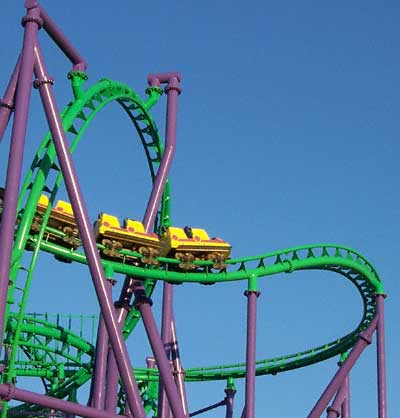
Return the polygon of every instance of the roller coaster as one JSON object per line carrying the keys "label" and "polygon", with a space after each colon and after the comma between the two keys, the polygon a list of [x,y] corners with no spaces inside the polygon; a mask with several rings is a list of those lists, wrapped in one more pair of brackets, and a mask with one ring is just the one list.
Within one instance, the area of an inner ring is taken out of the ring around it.
{"label": "roller coaster", "polygon": [[[23,47],[3,98],[0,102],[0,140],[4,135],[7,125],[12,120],[12,129],[6,183],[0,194],[0,281],[1,377],[0,391],[2,417],[37,417],[74,416],[110,418],[120,416],[174,418],[189,417],[220,407],[225,409],[226,418],[231,418],[234,412],[235,380],[245,379],[245,401],[235,415],[247,418],[254,418],[256,377],[305,367],[338,356],[341,364],[307,417],[316,418],[326,413],[328,417],[350,417],[348,376],[353,366],[376,333],[378,418],[386,418],[385,348],[384,343],[384,288],[376,270],[364,256],[349,247],[332,244],[307,245],[246,257],[231,257],[229,244],[223,240],[212,238],[201,228],[177,228],[172,226],[170,185],[168,175],[175,149],[177,108],[181,77],[177,72],[150,74],[144,100],[126,84],[104,78],[86,89],[86,62],[39,3],[33,0],[27,0],[25,6]],[[293,274],[304,270],[330,271],[348,280],[357,290],[363,303],[363,312],[355,329],[339,338],[309,349],[272,358],[256,359],[256,313],[260,279],[286,272]],[[72,157],[85,132],[100,111],[111,103],[117,103],[131,122],[143,147],[153,185],[143,221],[128,220],[122,227],[113,215],[100,214],[94,229],[88,215]],[[247,312],[246,357],[243,362],[205,367],[184,368],[180,357],[172,303],[174,285],[185,283],[209,284],[242,281],[246,282]],[[102,315],[89,317],[27,312],[27,305],[38,259],[42,251],[51,254],[60,262],[88,265]],[[37,34],[42,27],[73,64],[69,75],[74,99],[60,112],[57,108],[52,87],[54,82],[48,74]],[[35,78],[33,86],[40,94],[49,127],[26,175],[22,178],[22,164],[33,73]],[[186,382],[223,381],[226,395],[222,401],[197,411],[190,411],[185,388]],[[154,356],[147,359],[147,367],[133,368],[126,348],[140,320],[143,324]],[[167,98],[165,143],[161,138],[151,112],[165,91]],[[159,330],[154,319],[151,296],[156,286],[163,285],[162,323]],[[28,377],[43,383],[39,393],[19,387],[19,377]],[[90,393],[87,405],[77,402],[77,393],[89,381]],[[119,299],[113,302],[111,292],[112,283],[118,280],[124,282]],[[57,194],[64,181],[70,202],[57,201]],[[92,335],[91,341],[82,333],[83,320],[90,324]]]}

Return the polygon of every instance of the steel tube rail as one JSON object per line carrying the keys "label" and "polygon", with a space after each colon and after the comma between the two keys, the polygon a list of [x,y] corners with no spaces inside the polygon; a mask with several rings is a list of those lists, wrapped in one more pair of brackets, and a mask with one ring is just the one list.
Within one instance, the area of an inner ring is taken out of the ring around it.
{"label": "steel tube rail", "polygon": [[87,63],[77,50],[61,30],[46,12],[42,6],[39,6],[40,11],[40,15],[43,20],[43,28],[48,34],[65,55],[73,64],[73,70],[85,72],[87,68]]}
{"label": "steel tube rail", "polygon": [[137,385],[132,369],[123,337],[111,299],[107,293],[105,274],[101,262],[89,217],[69,150],[62,124],[51,87],[40,48],[37,44],[35,50],[35,74],[38,79],[36,84],[39,89],[58,158],[64,177],[66,187],[72,206],[85,253],[88,259],[89,268],[107,330],[124,386],[129,404],[136,418],[145,418],[145,414]]}
{"label": "steel tube rail", "polygon": [[0,100],[0,141],[1,143],[5,131],[8,124],[11,113],[14,107],[16,89],[21,65],[21,55],[20,55],[15,66],[4,95],[2,100]]}
{"label": "steel tube rail", "polygon": [[6,178],[2,217],[0,228],[0,342],[0,352],[2,347],[7,295],[9,283],[10,261],[11,257],[16,219],[16,213],[23,158],[32,80],[33,69],[34,65],[34,46],[36,42],[38,29],[41,23],[40,19],[39,10],[36,6],[28,9],[24,19],[25,27],[22,51],[21,54],[21,65],[18,80],[18,85],[15,96],[16,100],[16,105],[12,131],[11,141]]}
{"label": "steel tube rail", "polygon": [[384,317],[384,301],[385,295],[381,294],[376,295],[377,314],[378,318],[377,331],[377,374],[378,396],[378,418],[386,418],[387,416],[386,382],[386,365],[385,342]]}
{"label": "steel tube rail", "polygon": [[174,418],[186,418],[180,400],[179,394],[172,375],[170,364],[167,357],[159,334],[158,333],[156,325],[151,309],[151,300],[146,295],[142,283],[139,281],[135,281],[134,288],[136,306],[137,306],[141,313],[143,322],[158,368],[163,384],[169,403]]}
{"label": "steel tube rail", "polygon": [[372,336],[377,326],[378,316],[375,317],[368,327],[364,332],[360,333],[357,341],[348,356],[334,376],[310,413],[307,418],[320,418],[320,417],[330,400],[337,391],[350,371],[356,361],[360,356],[364,350],[372,341]]}

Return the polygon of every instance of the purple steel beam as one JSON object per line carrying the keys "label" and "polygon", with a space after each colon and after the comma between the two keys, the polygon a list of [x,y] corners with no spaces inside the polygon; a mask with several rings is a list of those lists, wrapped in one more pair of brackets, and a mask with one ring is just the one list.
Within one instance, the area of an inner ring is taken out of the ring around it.
{"label": "purple steel beam", "polygon": [[71,202],[80,235],[87,259],[90,272],[107,330],[130,407],[136,418],[145,418],[145,414],[136,382],[130,362],[127,350],[112,302],[112,298],[107,294],[107,283],[91,225],[70,153],[51,86],[52,82],[47,73],[39,45],[35,45],[35,72],[37,79],[34,83],[39,89],[51,133],[55,146],[58,159],[60,164],[69,198]]}
{"label": "purple steel beam", "polygon": [[386,418],[387,416],[386,382],[386,369],[385,346],[384,314],[384,301],[385,295],[379,293],[376,297],[376,305],[378,318],[377,331],[377,373],[378,395],[378,418]]}
{"label": "purple steel beam", "polygon": [[175,383],[178,389],[182,404],[185,415],[189,414],[188,413],[188,407],[186,391],[184,380],[185,380],[185,372],[182,367],[179,350],[179,348],[176,331],[175,320],[172,314],[171,329],[171,348],[172,364],[174,372],[174,377]]}
{"label": "purple steel beam", "polygon": [[202,408],[193,412],[189,414],[189,417],[192,417],[217,408],[222,406],[225,405],[225,400],[221,400],[223,401],[218,402],[207,407]]}
{"label": "purple steel beam", "polygon": [[[101,313],[100,316],[96,346],[96,354],[94,368],[94,376],[91,394],[91,405],[98,409],[104,409],[105,401],[105,391],[106,369],[107,365],[108,343],[108,336],[106,327]],[[113,281],[109,279],[107,281],[107,291],[110,297],[112,297],[112,291]]]}
{"label": "purple steel beam", "polygon": [[166,135],[165,145],[164,150],[159,168],[153,184],[152,191],[148,202],[143,220],[144,227],[147,233],[152,230],[164,188],[165,184],[175,151],[176,145],[177,108],[178,104],[177,98],[181,91],[179,84],[180,78],[179,73],[169,73],[165,74],[150,75],[148,79],[153,81],[149,81],[150,86],[155,80],[159,83],[169,82],[165,90],[167,94]]}
{"label": "purple steel beam", "polygon": [[[170,359],[171,347],[171,334],[172,314],[173,292],[173,285],[165,281],[163,285],[162,318],[161,338],[164,346],[165,352],[168,360]],[[166,418],[170,416],[170,410],[163,383],[160,378],[159,386],[158,399],[158,418]]]}
{"label": "purple steel beam", "polygon": [[43,27],[48,34],[57,45],[61,49],[68,59],[72,62],[73,66],[73,70],[85,72],[87,67],[87,63],[72,44],[61,30],[40,5],[40,15],[43,20]]}
{"label": "purple steel beam", "polygon": [[364,350],[372,341],[373,334],[377,326],[378,316],[376,316],[371,322],[369,326],[364,332],[360,333],[358,338],[352,350],[335,375],[308,416],[307,418],[319,418],[328,404],[330,400],[338,390],[341,385],[353,366]]}
{"label": "purple steel beam", "polygon": [[349,375],[347,375],[344,382],[345,388],[345,398],[342,404],[341,410],[341,414],[342,418],[350,418],[350,390]]}
{"label": "purple steel beam", "polygon": [[[119,380],[119,376],[117,364],[114,353],[110,347],[108,354],[107,362],[106,383],[106,391],[105,406],[105,410],[111,412],[115,412],[117,406],[118,384]],[[125,309],[120,309],[117,311],[118,323],[121,327],[124,322],[128,311]]]}
{"label": "purple steel beam", "polygon": [[341,412],[341,407],[344,401],[346,393],[345,386],[346,385],[342,384],[339,389],[332,403],[332,405],[327,408],[327,418],[336,418],[340,416]]}
{"label": "purple steel beam", "polygon": [[38,28],[41,24],[38,7],[34,7],[27,10],[27,14],[23,20],[25,27],[23,44],[21,56],[21,65],[18,80],[18,84],[16,92],[16,103],[9,155],[6,179],[2,218],[0,229],[0,344],[0,351],[2,346],[4,323],[4,318],[6,309],[7,295],[9,280],[10,263],[16,220],[16,212],[24,149],[32,80],[34,61],[33,49],[36,41]]}
{"label": "purple steel beam", "polygon": [[249,285],[249,289],[244,293],[248,300],[247,307],[247,331],[246,364],[245,391],[245,418],[254,418],[255,404],[255,384],[256,362],[256,329],[257,299],[260,293],[255,289],[253,285]]}
{"label": "purple steel beam", "polygon": [[15,66],[7,88],[3,97],[0,101],[0,143],[3,137],[12,111],[14,107],[14,101],[17,84],[18,79],[21,65],[21,55],[20,55]]}
{"label": "purple steel beam", "polygon": [[48,396],[17,388],[11,384],[0,384],[0,395],[3,401],[16,400],[29,403],[34,404],[58,411],[66,412],[67,413],[89,418],[121,418],[121,415],[117,415],[112,413],[109,413],[90,407]]}
{"label": "purple steel beam", "polygon": [[157,363],[160,375],[174,418],[186,418],[183,409],[177,388],[172,375],[170,364],[165,352],[163,344],[157,330],[157,328],[151,309],[151,300],[146,296],[145,291],[141,282],[137,280],[134,285],[135,301],[136,304],[141,313],[146,332],[155,358]]}
{"label": "purple steel beam", "polygon": [[231,388],[226,388],[228,389],[225,389],[226,396],[225,400],[226,404],[226,413],[225,418],[231,418],[233,417],[234,397],[236,390]]}
{"label": "purple steel beam", "polygon": [[[117,398],[119,375],[115,357],[110,349],[108,356],[107,363],[107,369],[106,376],[107,374],[106,399],[106,410],[111,411],[115,411],[117,403]],[[133,293],[132,285],[133,286],[134,279],[126,275],[119,299],[116,303],[116,310],[118,319],[118,323],[121,329],[130,308],[130,304]]]}

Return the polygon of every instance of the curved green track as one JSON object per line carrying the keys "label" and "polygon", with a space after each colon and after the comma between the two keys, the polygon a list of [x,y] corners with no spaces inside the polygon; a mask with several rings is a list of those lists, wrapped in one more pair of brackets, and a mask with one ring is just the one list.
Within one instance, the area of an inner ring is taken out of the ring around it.
{"label": "curved green track", "polygon": [[[40,233],[33,235],[30,231],[39,197],[44,192],[49,193],[51,203],[55,199],[62,177],[57,166],[54,146],[49,133],[41,144],[23,184],[19,201],[19,221],[13,250],[10,277],[11,284],[8,296],[8,314],[5,345],[8,349],[8,358],[4,363],[3,381],[12,381],[19,376],[34,376],[42,379],[47,393],[53,396],[74,400],[77,389],[91,378],[94,354],[94,344],[57,320],[55,324],[50,318],[26,313],[26,306],[37,259],[41,250],[52,253],[59,259],[86,264],[86,257],[80,250],[74,251],[45,240],[48,229],[46,225],[51,210],[51,204],[45,215]],[[266,277],[284,272],[291,273],[301,270],[324,270],[339,274],[351,282],[358,290],[364,306],[358,326],[349,334],[320,346],[311,348],[305,351],[257,361],[257,375],[278,373],[316,363],[345,352],[352,347],[359,333],[367,327],[375,315],[375,294],[384,292],[382,284],[375,269],[363,256],[350,248],[331,244],[320,244],[293,248],[251,257],[230,259],[226,270],[219,272],[212,269],[212,262],[198,262],[195,272],[176,271],[178,260],[160,257],[158,268],[125,264],[125,255],[140,258],[140,254],[122,250],[121,262],[102,260],[108,275],[123,274],[144,278],[146,294],[150,296],[157,281],[167,281],[173,283],[196,283],[209,284]],[[109,103],[118,102],[132,121],[144,149],[153,180],[164,150],[155,124],[149,112],[163,92],[157,88],[147,89],[148,98],[145,102],[128,86],[105,78],[84,92],[79,86],[80,73],[70,73],[75,89],[75,99],[62,112],[63,125],[71,144],[71,151],[74,152],[85,131],[97,114]],[[239,363],[207,367],[186,369],[186,381],[202,381],[245,377],[245,363]],[[167,182],[156,224],[156,230],[170,225],[170,194]],[[126,319],[123,330],[127,339],[140,319],[139,312],[133,307]],[[155,369],[134,369],[138,382],[146,382],[159,380]],[[29,266],[22,267],[23,256],[27,249],[32,251]],[[21,405],[13,410],[33,410],[33,406]],[[51,230],[61,236],[62,232]]]}

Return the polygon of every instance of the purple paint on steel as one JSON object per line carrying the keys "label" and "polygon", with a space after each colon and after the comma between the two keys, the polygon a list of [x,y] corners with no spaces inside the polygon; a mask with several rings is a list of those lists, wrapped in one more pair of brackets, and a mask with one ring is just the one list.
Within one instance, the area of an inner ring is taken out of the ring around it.
{"label": "purple paint on steel", "polygon": [[172,362],[174,373],[174,377],[175,383],[178,389],[184,412],[187,416],[188,412],[188,408],[186,392],[185,383],[184,384],[185,376],[185,372],[182,367],[179,350],[179,347],[177,338],[175,321],[174,316],[172,316],[171,327],[171,352]]}
{"label": "purple paint on steel", "polygon": [[[3,210],[0,231],[0,345],[0,350],[2,346],[2,337],[3,333],[7,294],[9,282],[10,263],[16,219],[16,212],[23,157],[30,97],[34,58],[33,51],[37,36],[39,13],[38,8],[33,8],[27,11],[23,44],[21,56],[21,64],[16,95],[16,104],[6,178]],[[32,18],[32,22],[27,20]]]}
{"label": "purple paint on steel", "polygon": [[[173,285],[167,282],[164,282],[163,287],[162,315],[161,339],[166,353],[167,359],[170,359],[171,345],[171,331],[172,315],[173,293]],[[170,416],[170,410],[163,384],[160,379],[158,397],[158,418],[166,418]]]}
{"label": "purple paint on steel", "polygon": [[377,330],[377,369],[378,377],[377,375],[378,391],[378,418],[386,418],[387,416],[386,382],[386,369],[385,346],[384,316],[384,301],[385,295],[379,293],[376,297],[376,303],[378,319]]}
{"label": "purple paint on steel", "polygon": [[[119,375],[115,358],[111,350],[110,350],[108,355],[107,366],[106,406],[106,410],[116,411],[115,410],[117,403],[117,398]],[[126,275],[125,279],[118,302],[116,302],[117,308],[116,310],[118,319],[118,324],[122,327],[129,309],[130,309],[130,303],[133,292],[132,288],[134,279]]]}
{"label": "purple paint on steel", "polygon": [[153,353],[157,363],[160,375],[174,418],[185,418],[178,391],[171,372],[171,367],[165,352],[164,347],[157,329],[151,309],[151,301],[146,295],[142,283],[139,281],[135,281],[134,289],[135,297],[135,302],[142,315],[142,317],[145,328]]}
{"label": "purple paint on steel", "polygon": [[[106,381],[106,391],[105,406],[105,410],[111,412],[115,412],[117,405],[118,386],[119,378],[119,374],[115,356],[111,348],[110,348],[108,352],[107,364]],[[120,326],[124,323],[127,313],[127,309],[121,309],[117,311],[118,323]]]}
{"label": "purple paint on steel", "polygon": [[255,383],[256,361],[256,331],[257,299],[260,293],[254,290],[249,290],[245,292],[248,300],[247,307],[247,333],[246,356],[246,367],[245,390],[245,414],[246,418],[254,418],[255,402]]}
{"label": "purple paint on steel", "polygon": [[341,412],[341,407],[344,401],[346,393],[345,388],[344,381],[343,383],[340,387],[332,403],[332,405],[327,408],[327,418],[336,418],[340,416]]}
{"label": "purple paint on steel", "polygon": [[236,390],[228,388],[226,389],[225,390],[226,396],[225,400],[226,404],[226,413],[225,417],[227,418],[231,418],[233,417],[234,397]]}
{"label": "purple paint on steel", "polygon": [[180,83],[181,79],[181,74],[178,72],[168,72],[166,73],[155,73],[149,74],[147,78],[148,84],[152,87],[159,87],[161,83],[168,83],[172,78],[176,78]]}
{"label": "purple paint on steel", "polygon": [[89,418],[122,418],[118,415],[109,413],[90,407],[63,400],[21,389],[19,389],[10,384],[0,384],[0,396],[4,399],[10,400],[12,399],[30,403],[63,412]]}
{"label": "purple paint on steel", "polygon": [[166,137],[165,146],[160,165],[153,184],[152,190],[146,209],[143,220],[144,227],[147,232],[152,230],[166,181],[175,151],[176,145],[177,108],[178,104],[177,98],[181,91],[178,78],[174,76],[168,79],[168,84],[165,90],[168,96],[167,103],[166,128]]}
{"label": "purple paint on steel", "polygon": [[217,408],[222,406],[225,405],[225,400],[218,402],[209,406],[195,411],[189,414],[189,417],[192,417]]}
{"label": "purple paint on steel", "polygon": [[20,55],[15,66],[11,77],[2,100],[0,100],[0,142],[1,142],[11,114],[12,110],[14,106],[16,88],[20,70],[21,64],[21,55]]}
{"label": "purple paint on steel", "polygon": [[364,350],[372,341],[372,336],[377,326],[378,317],[376,316],[365,331],[360,334],[353,348],[348,356],[334,376],[310,413],[307,418],[320,418],[321,415],[331,399],[337,391],[350,371],[353,366]]}
{"label": "purple paint on steel", "polygon": [[350,384],[349,379],[350,381],[349,375],[347,375],[344,382],[345,388],[345,398],[342,404],[341,410],[341,414],[342,418],[350,418]]}
{"label": "purple paint on steel", "polygon": [[[107,361],[108,347],[108,336],[105,323],[101,314],[100,316],[96,346],[96,353],[94,369],[94,376],[91,393],[91,405],[98,409],[104,409],[105,401],[105,385]],[[107,291],[110,297],[112,297],[112,282],[107,279]]]}
{"label": "purple paint on steel", "polygon": [[64,53],[67,57],[73,64],[73,70],[85,72],[87,67],[87,63],[68,39],[56,24],[40,5],[40,14],[43,21],[43,27],[48,34]]}
{"label": "purple paint on steel", "polygon": [[123,383],[129,404],[136,418],[145,418],[145,414],[136,382],[130,362],[127,350],[112,302],[111,298],[107,293],[105,276],[84,201],[67,143],[49,79],[39,46],[35,45],[35,72],[40,93],[51,133],[55,146],[58,159],[60,164],[69,198],[71,202],[87,259],[89,268],[101,310]]}

